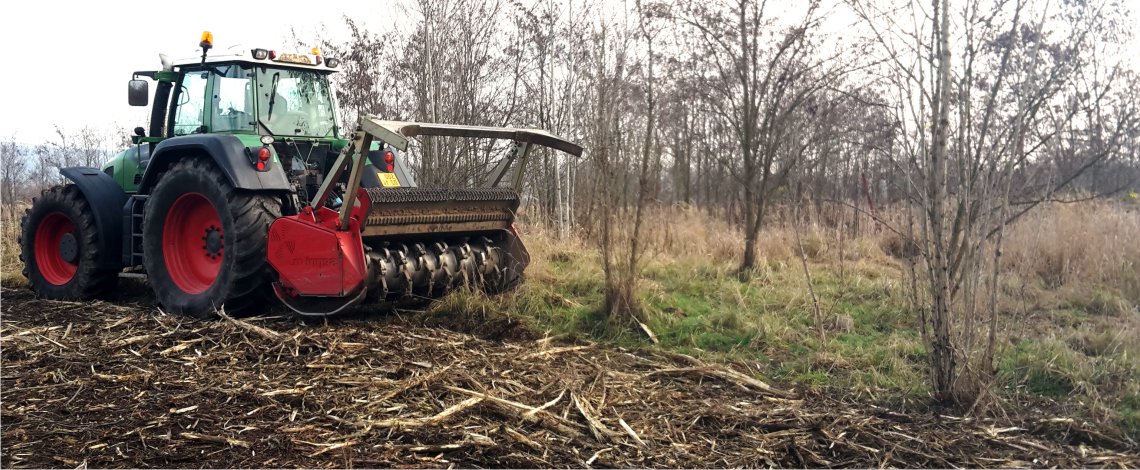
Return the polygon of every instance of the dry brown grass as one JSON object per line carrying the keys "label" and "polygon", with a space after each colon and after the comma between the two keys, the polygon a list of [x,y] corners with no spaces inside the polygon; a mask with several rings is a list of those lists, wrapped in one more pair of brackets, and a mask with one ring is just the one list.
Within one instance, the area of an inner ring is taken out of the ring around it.
{"label": "dry brown grass", "polygon": [[[1128,310],[1127,305],[1119,305],[1119,300],[1130,303],[1133,308],[1140,303],[1140,207],[1109,203],[1085,204],[1056,204],[1038,209],[1011,227],[1007,235],[1005,270],[1024,278],[1032,278],[1040,281],[1046,289],[1069,291],[1070,296],[1085,296],[1106,313],[1120,313]],[[1104,291],[1113,291],[1123,299],[1105,299]]]}
{"label": "dry brown grass", "polygon": [[20,220],[23,213],[23,208],[16,208],[2,207],[0,211],[0,279],[7,281],[16,281],[23,280],[22,269],[22,264],[19,260],[19,240]]}
{"label": "dry brown grass", "polygon": [[[741,257],[744,249],[744,235],[740,227],[702,209],[677,206],[658,206],[647,209],[641,235],[647,256],[656,260],[700,261],[737,263]],[[809,259],[814,262],[835,262],[873,259],[882,262],[889,262],[886,252],[880,247],[890,232],[884,229],[875,233],[872,224],[865,222],[853,239],[847,227],[841,229],[828,225],[836,220],[835,214],[813,209],[808,212],[800,227],[804,249]],[[775,267],[784,267],[798,258],[798,250],[790,219],[781,213],[772,217],[762,231],[757,245],[759,258],[766,264]],[[618,238],[628,238],[630,234],[626,223],[611,228]]]}

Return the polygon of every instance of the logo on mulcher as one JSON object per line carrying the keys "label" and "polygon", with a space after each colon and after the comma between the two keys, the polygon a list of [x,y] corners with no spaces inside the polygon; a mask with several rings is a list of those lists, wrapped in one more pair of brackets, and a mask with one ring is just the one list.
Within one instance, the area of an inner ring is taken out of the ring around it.
{"label": "logo on mulcher", "polygon": [[322,267],[333,266],[337,264],[337,257],[317,257],[307,256],[298,260],[302,265],[312,267]]}

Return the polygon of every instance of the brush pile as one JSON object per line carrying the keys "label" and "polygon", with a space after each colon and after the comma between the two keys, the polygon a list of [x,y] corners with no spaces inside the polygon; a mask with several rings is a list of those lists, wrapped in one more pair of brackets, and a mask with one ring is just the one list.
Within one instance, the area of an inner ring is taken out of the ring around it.
{"label": "brush pile", "polygon": [[373,316],[307,324],[288,316],[193,321],[151,308],[107,304],[38,301],[23,288],[5,287],[2,292],[2,449],[0,464],[5,467],[712,467],[955,467],[1137,467],[1136,449],[1075,422],[1028,422],[1011,425],[932,414],[908,415],[877,406],[782,390],[754,378],[748,371],[674,354],[637,353],[591,344],[554,344],[546,340],[491,341],[451,330],[418,327]]}

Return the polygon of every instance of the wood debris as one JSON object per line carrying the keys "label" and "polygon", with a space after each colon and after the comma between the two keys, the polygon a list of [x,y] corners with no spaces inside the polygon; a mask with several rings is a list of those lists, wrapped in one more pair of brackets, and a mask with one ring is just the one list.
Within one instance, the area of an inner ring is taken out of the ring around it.
{"label": "wood debris", "polygon": [[477,336],[446,329],[413,326],[394,315],[372,314],[330,319],[328,325],[303,323],[286,315],[248,319],[193,320],[148,308],[35,300],[26,289],[4,288],[0,324],[0,467],[19,467],[428,467],[889,467],[1138,467],[1136,444],[1110,436],[1079,421],[1056,419],[1020,422],[914,413],[815,393],[800,395],[777,387],[731,366],[708,363],[685,355],[621,351],[601,345],[500,338],[500,331]]}

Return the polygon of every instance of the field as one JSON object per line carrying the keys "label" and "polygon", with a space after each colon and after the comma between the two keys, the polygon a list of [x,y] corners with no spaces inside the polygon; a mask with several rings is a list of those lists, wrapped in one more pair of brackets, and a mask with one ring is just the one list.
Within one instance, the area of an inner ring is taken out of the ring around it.
{"label": "field", "polygon": [[[741,282],[734,268],[741,246],[730,228],[697,212],[660,213],[649,238],[651,258],[643,270],[642,301],[649,307],[648,325],[661,340],[660,347],[715,359],[750,363],[763,377],[809,389],[836,390],[871,399],[892,397],[902,403],[925,403],[930,397],[926,383],[927,357],[917,326],[917,315],[910,312],[901,246],[897,236],[864,223],[856,237],[812,223],[802,239],[825,320],[817,326],[791,228],[767,230],[760,248],[766,263],[748,282]],[[1140,212],[1134,203],[1123,205],[1057,205],[1040,211],[1010,228],[1003,258],[996,361],[996,413],[1019,413],[1041,407],[1086,420],[1133,441],[1140,438],[1140,257]],[[543,253],[522,295],[485,310],[498,310],[537,320],[537,328],[572,337],[598,338],[633,347],[647,342],[635,329],[610,325],[596,313],[601,297],[600,263],[587,247],[538,235],[535,250]]]}
{"label": "field", "polygon": [[466,466],[556,467],[611,466],[696,467],[702,466],[1135,467],[1140,425],[1140,273],[1140,217],[1135,208],[1107,204],[1051,207],[1016,225],[1008,237],[995,403],[972,415],[932,408],[925,380],[926,353],[907,302],[898,240],[865,224],[853,235],[816,222],[805,229],[803,245],[826,318],[822,331],[815,320],[791,230],[773,222],[761,248],[765,267],[743,281],[733,270],[741,245],[733,229],[696,211],[666,210],[653,214],[639,296],[659,344],[598,314],[603,283],[595,247],[575,236],[560,239],[534,225],[523,226],[534,261],[524,287],[497,300],[462,292],[423,309],[370,309],[326,322],[301,322],[279,311],[253,318],[192,321],[156,310],[145,286],[129,281],[115,302],[73,303],[35,300],[21,283],[10,215],[4,219],[2,317],[3,467],[80,466]]}

